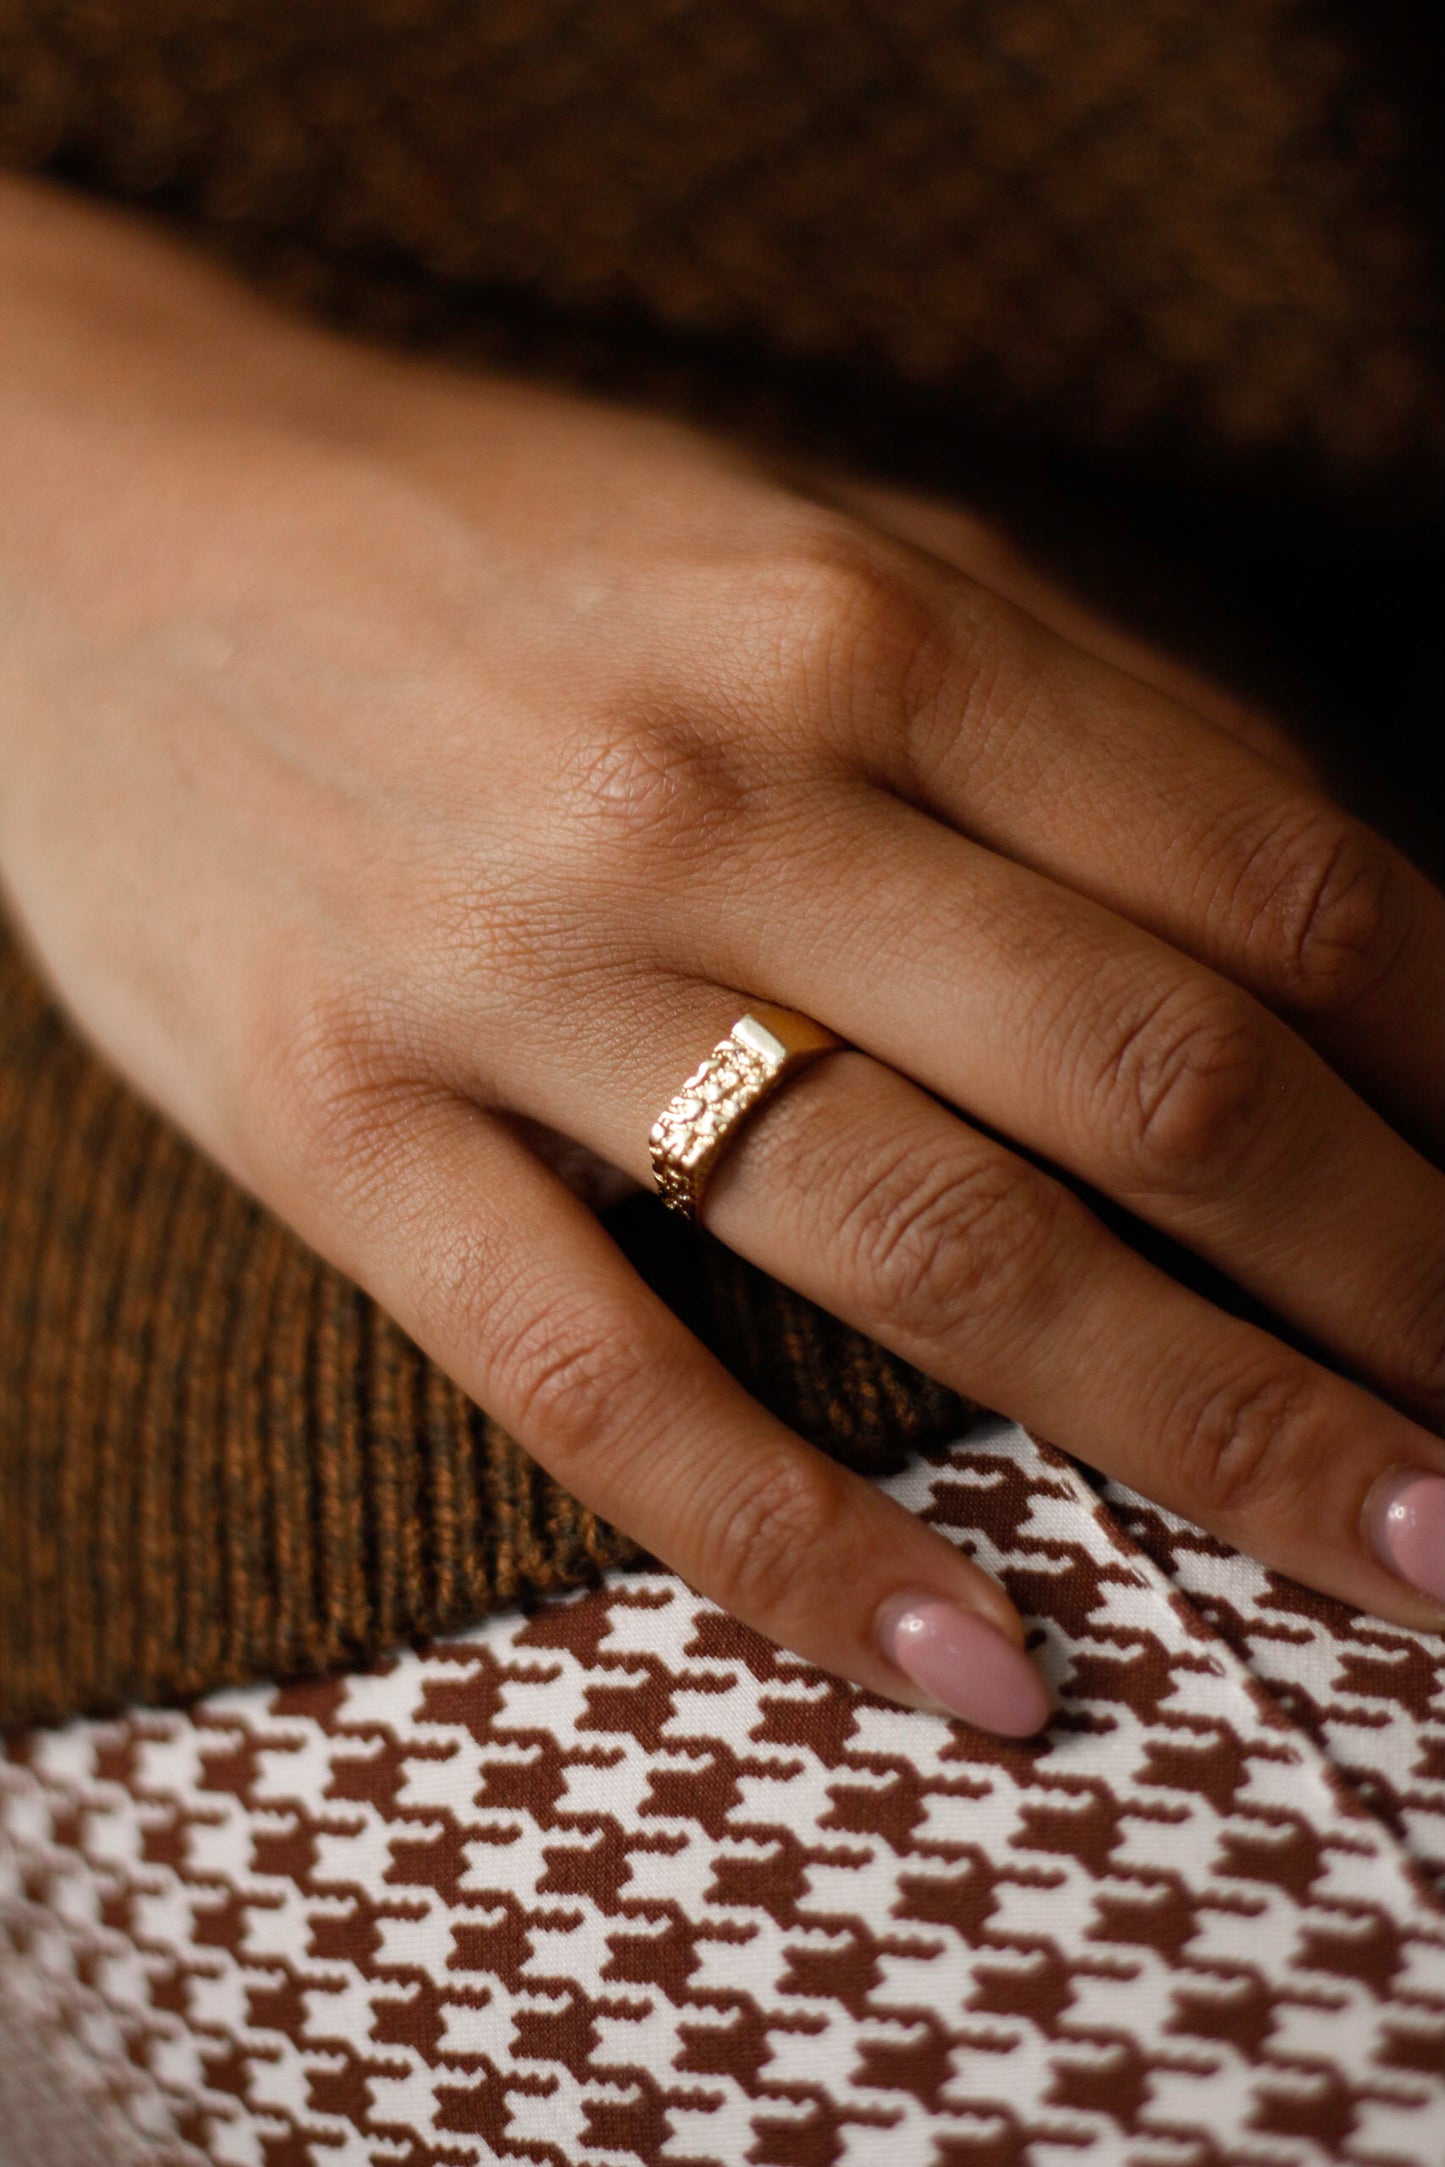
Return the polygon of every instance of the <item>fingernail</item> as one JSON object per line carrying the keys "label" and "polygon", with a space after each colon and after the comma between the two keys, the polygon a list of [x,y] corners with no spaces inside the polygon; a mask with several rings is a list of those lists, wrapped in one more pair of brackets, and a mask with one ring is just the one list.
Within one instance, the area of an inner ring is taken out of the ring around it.
{"label": "fingernail", "polygon": [[1445,1605],[1445,1476],[1413,1471],[1380,1486],[1367,1503],[1367,1532],[1382,1563],[1408,1583],[1437,1602]]}
{"label": "fingernail", "polygon": [[1044,1727],[1053,1706],[1046,1684],[1029,1658],[985,1618],[931,1595],[907,1595],[894,1598],[880,1612],[877,1630],[882,1651],[902,1673],[949,1712],[983,1728],[1009,1737],[1028,1737]]}

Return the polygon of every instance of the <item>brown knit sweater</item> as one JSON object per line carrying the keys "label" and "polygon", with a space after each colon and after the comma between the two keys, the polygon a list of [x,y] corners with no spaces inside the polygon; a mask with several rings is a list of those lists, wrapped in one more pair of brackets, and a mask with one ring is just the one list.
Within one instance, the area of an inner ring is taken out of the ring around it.
{"label": "brown knit sweater", "polygon": [[[1228,565],[1289,541],[1319,586],[1319,533],[1417,551],[1440,470],[1433,248],[1418,129],[1423,27],[1397,5],[1349,11],[1285,0],[1134,0],[1104,9],[1076,0],[647,0],[509,0],[460,8],[435,0],[0,0],[0,158],[147,204],[333,321],[651,399],[757,433],[985,494],[1057,460],[1113,501],[1197,507]],[[359,1293],[246,1200],[82,1049],[0,936],[0,1721],[22,1721],[347,1660],[581,1578],[634,1552],[548,1480]],[[617,1237],[746,1381],[806,1433],[867,1468],[957,1422],[958,1402],[643,1201],[617,1215]]]}

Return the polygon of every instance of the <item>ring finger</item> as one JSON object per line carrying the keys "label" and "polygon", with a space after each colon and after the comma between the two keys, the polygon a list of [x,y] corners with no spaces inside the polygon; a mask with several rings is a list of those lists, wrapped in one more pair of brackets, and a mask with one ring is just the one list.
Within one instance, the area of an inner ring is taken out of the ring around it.
{"label": "ring finger", "polygon": [[[922,1090],[855,1050],[831,1055],[744,1119],[704,1198],[707,1225],[751,1260],[945,1382],[1052,1437],[1087,1461],[1300,1580],[1407,1625],[1440,1625],[1445,1592],[1429,1554],[1445,1496],[1445,1444],[1360,1389],[1182,1287],[1113,1237],[1068,1188],[954,1116]],[[649,987],[623,1057],[618,1034],[599,1028],[541,1054],[532,1111],[646,1181],[648,1125],[695,1062],[719,1040],[746,1004],[721,988],[662,982]]]}

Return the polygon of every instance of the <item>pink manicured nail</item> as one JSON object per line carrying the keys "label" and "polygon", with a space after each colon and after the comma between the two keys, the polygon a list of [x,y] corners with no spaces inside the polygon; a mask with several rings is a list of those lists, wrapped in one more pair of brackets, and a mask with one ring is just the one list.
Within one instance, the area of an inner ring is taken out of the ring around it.
{"label": "pink manicured nail", "polygon": [[1406,1473],[1379,1487],[1367,1506],[1367,1529],[1378,1556],[1389,1569],[1438,1603],[1445,1604],[1445,1477],[1422,1472]]}
{"label": "pink manicured nail", "polygon": [[981,1615],[960,1608],[935,1595],[897,1596],[883,1607],[877,1625],[879,1644],[891,1662],[946,1710],[989,1731],[1012,1737],[1030,1736],[1043,1727],[1053,1707],[1047,1687],[1030,1659]]}

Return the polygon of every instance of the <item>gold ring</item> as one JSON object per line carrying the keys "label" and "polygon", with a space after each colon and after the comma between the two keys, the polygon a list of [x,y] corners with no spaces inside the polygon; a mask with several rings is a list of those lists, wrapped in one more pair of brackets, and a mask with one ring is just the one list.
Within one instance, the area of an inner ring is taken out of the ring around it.
{"label": "gold ring", "polygon": [[735,1137],[743,1120],[787,1079],[827,1052],[844,1048],[845,1042],[814,1020],[783,1007],[763,1003],[740,1018],[673,1096],[650,1130],[650,1154],[656,1185],[668,1207],[696,1220],[705,1188],[729,1140]]}

